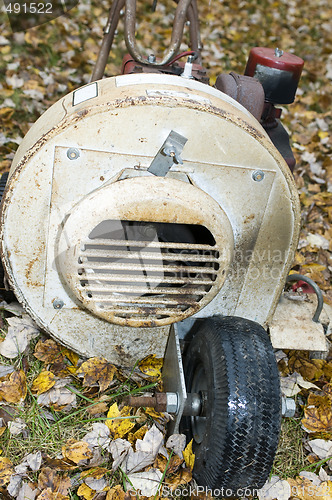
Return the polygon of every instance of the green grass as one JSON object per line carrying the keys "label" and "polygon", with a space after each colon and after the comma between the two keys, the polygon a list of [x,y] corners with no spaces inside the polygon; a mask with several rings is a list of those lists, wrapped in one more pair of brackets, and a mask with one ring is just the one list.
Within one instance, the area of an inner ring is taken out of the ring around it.
{"label": "green grass", "polygon": [[301,427],[301,418],[283,418],[282,421],[280,439],[271,475],[276,475],[283,479],[285,479],[296,476],[309,465],[308,460],[307,461],[303,444],[304,433]]}

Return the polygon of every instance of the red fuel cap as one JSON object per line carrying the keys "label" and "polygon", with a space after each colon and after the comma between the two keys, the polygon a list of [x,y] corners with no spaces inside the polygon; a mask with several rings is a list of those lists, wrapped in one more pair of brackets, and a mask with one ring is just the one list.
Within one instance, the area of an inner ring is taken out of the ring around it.
{"label": "red fuel cap", "polygon": [[301,58],[281,50],[262,47],[254,47],[250,52],[245,72],[245,75],[254,77],[259,80],[263,87],[265,92],[265,99],[270,102],[277,104],[288,104],[294,101],[295,95],[302,70],[304,62]]}

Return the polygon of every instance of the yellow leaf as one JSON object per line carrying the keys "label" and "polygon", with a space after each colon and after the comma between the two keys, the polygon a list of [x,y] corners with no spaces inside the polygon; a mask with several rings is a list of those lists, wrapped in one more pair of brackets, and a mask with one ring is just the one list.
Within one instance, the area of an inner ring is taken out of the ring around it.
{"label": "yellow leaf", "polygon": [[92,458],[93,454],[92,450],[90,448],[89,444],[83,441],[75,441],[74,439],[70,439],[62,448],[62,453],[65,458],[77,464],[78,464],[82,461]]}
{"label": "yellow leaf", "polygon": [[92,500],[95,495],[96,492],[87,485],[84,483],[82,483],[78,489],[77,491],[77,495],[84,498],[86,500]]}
{"label": "yellow leaf", "polygon": [[190,470],[193,470],[195,459],[195,455],[192,450],[193,438],[188,444],[184,450],[183,452],[183,456],[186,464],[186,466],[190,468]]}
{"label": "yellow leaf", "polygon": [[111,488],[107,493],[106,500],[125,500],[125,495],[126,495],[124,491],[120,485],[116,485],[116,486]]}
{"label": "yellow leaf", "polygon": [[303,500],[330,500],[332,495],[332,481],[327,481],[323,482],[318,486],[314,485],[309,479],[301,477],[297,477],[294,479],[287,479],[287,481],[291,487],[291,496]]}
{"label": "yellow leaf", "polygon": [[145,425],[141,427],[134,433],[131,433],[131,432],[128,434],[127,439],[131,444],[135,444],[138,438],[142,440],[148,430],[148,429],[147,425]]}
{"label": "yellow leaf", "polygon": [[0,436],[5,432],[6,428],[7,427],[0,427]]}
{"label": "yellow leaf", "polygon": [[34,380],[31,387],[31,390],[39,395],[45,392],[54,386],[55,382],[55,376],[52,372],[48,371],[42,371]]}
{"label": "yellow leaf", "polygon": [[14,109],[9,107],[4,107],[0,109],[0,115],[1,119],[5,121],[10,119],[12,116],[14,112]]}
{"label": "yellow leaf", "polygon": [[92,477],[95,479],[99,479],[109,472],[110,471],[106,468],[102,467],[93,467],[93,468],[83,471],[80,475],[82,479],[86,478],[87,477]]}
{"label": "yellow leaf", "polygon": [[83,385],[90,387],[94,385],[98,382],[101,392],[106,390],[109,386],[113,379],[116,371],[116,367],[105,359],[101,357],[95,357],[88,360],[82,364],[77,372],[77,375],[84,375]]}
{"label": "yellow leaf", "polygon": [[117,403],[114,403],[110,408],[107,415],[106,425],[108,426],[115,439],[124,437],[136,424],[129,418],[131,409],[130,407],[125,407],[120,411],[119,411]]}
{"label": "yellow leaf", "polygon": [[67,348],[63,348],[62,351],[63,355],[72,363],[73,367],[76,367],[80,358],[78,354],[74,352]]}
{"label": "yellow leaf", "polygon": [[322,396],[310,393],[308,398],[307,405],[304,409],[304,417],[302,421],[303,426],[309,431],[314,432],[332,432],[332,414],[331,401],[328,396]]}
{"label": "yellow leaf", "polygon": [[152,354],[143,359],[142,361],[138,363],[138,367],[140,371],[149,376],[154,377],[161,377],[161,371],[163,363],[163,359],[161,358],[156,358],[156,354]]}
{"label": "yellow leaf", "polygon": [[22,370],[11,373],[9,379],[0,383],[0,400],[4,399],[6,401],[10,403],[18,403],[26,398],[27,391],[26,376]]}
{"label": "yellow leaf", "polygon": [[164,413],[161,413],[157,412],[152,408],[146,408],[144,411],[145,413],[155,420],[161,419],[165,417]]}
{"label": "yellow leaf", "polygon": [[11,477],[14,472],[14,468],[12,463],[8,458],[4,457],[0,457],[0,486],[3,486],[9,483]]}

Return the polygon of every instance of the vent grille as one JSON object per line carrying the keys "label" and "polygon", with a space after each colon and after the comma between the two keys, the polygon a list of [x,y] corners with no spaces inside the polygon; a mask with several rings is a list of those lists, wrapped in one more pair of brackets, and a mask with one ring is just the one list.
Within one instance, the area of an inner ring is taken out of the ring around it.
{"label": "vent grille", "polygon": [[[208,243],[196,243],[176,241],[159,241],[160,235],[155,232],[152,241],[148,238],[142,239],[112,238],[111,234],[101,237],[94,237],[93,231],[81,247],[77,269],[80,295],[87,306],[98,314],[117,324],[132,326],[147,326],[168,324],[188,317],[197,311],[215,295],[218,275],[220,271],[220,253],[211,234],[202,226],[206,241],[206,231],[209,235]],[[168,226],[180,226],[175,223]]]}

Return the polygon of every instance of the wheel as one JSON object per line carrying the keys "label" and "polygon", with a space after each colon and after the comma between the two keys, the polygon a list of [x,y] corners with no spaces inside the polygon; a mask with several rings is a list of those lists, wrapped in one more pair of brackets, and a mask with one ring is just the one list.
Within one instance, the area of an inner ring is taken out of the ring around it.
{"label": "wheel", "polygon": [[278,443],[281,421],[281,399],[278,369],[270,340],[264,329],[257,323],[238,317],[216,317],[204,320],[190,343],[184,358],[184,370],[188,393],[200,393],[205,406],[205,416],[184,416],[181,421],[181,431],[187,435],[188,440],[193,439],[193,450],[195,454],[194,477],[199,485],[214,489],[227,488],[235,491],[240,488],[260,488],[265,483],[271,469]]}

